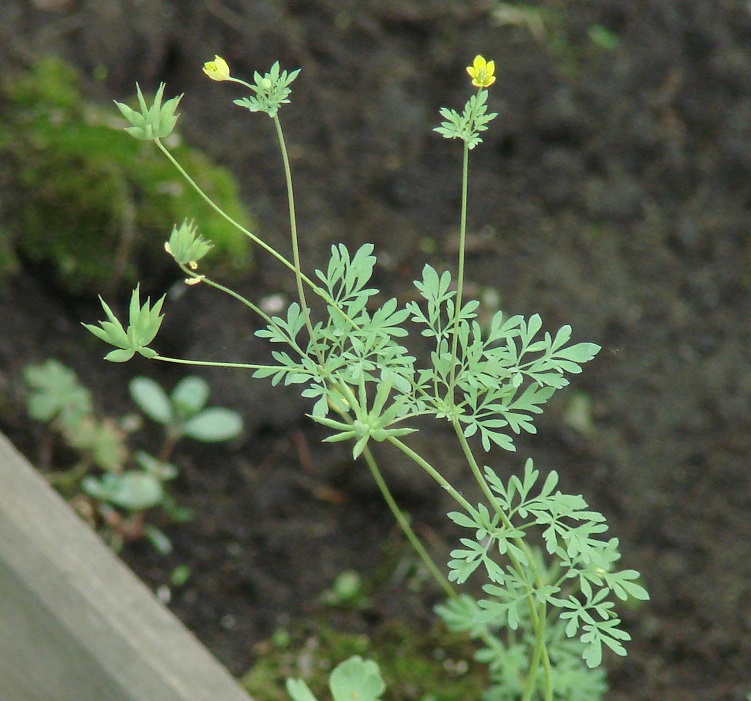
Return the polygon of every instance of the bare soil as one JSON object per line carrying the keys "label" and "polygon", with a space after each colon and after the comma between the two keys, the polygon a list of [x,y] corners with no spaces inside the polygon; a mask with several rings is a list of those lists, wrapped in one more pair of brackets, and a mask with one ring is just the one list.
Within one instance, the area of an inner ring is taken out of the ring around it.
{"label": "bare soil", "polygon": [[[519,470],[528,455],[605,514],[621,543],[625,564],[642,571],[653,601],[624,616],[633,638],[627,659],[608,658],[612,701],[742,701],[751,687],[751,5],[740,0],[545,0],[547,37],[536,38],[527,26],[500,26],[492,20],[493,2],[440,0],[367,2],[318,0],[140,0],[29,2],[6,0],[0,8],[0,52],[5,71],[22,67],[42,52],[59,52],[87,72],[105,67],[105,80],[87,80],[86,94],[103,101],[130,96],[135,80],[151,89],[164,79],[169,95],[183,92],[181,133],[237,173],[265,238],[286,251],[285,192],[271,123],[233,107],[234,90],[201,76],[201,64],[219,52],[238,75],[249,76],[278,59],[285,68],[302,67],[291,104],[282,113],[293,162],[306,268],[322,266],[333,242],[374,243],[380,256],[378,280],[387,294],[406,298],[423,262],[454,269],[459,195],[460,149],[432,134],[440,105],[461,106],[468,92],[464,67],[477,52],[495,59],[499,74],[489,102],[500,114],[471,163],[469,281],[478,294],[494,291],[506,312],[541,314],[549,328],[570,322],[578,339],[599,342],[604,350],[550,406],[534,439],[521,442],[517,454],[498,457],[504,470]],[[422,626],[439,595],[428,583],[405,588],[400,541],[374,485],[342,447],[327,447],[305,417],[306,404],[237,372],[207,372],[215,399],[243,413],[248,431],[230,447],[183,446],[177,498],[197,511],[195,521],[169,529],[176,551],[167,559],[138,546],[123,556],[152,587],[164,584],[177,563],[191,567],[189,583],[172,591],[171,607],[232,672],[240,673],[252,663],[259,643],[280,627],[320,610],[319,596],[343,569],[379,576],[370,607],[345,623],[364,630],[394,616]],[[41,271],[28,266],[0,291],[0,428],[36,462],[39,429],[24,419],[19,372],[25,363],[55,357],[73,366],[107,412],[128,412],[127,379],[138,372],[172,384],[183,372],[138,361],[125,367],[102,363],[103,348],[79,324],[101,318],[96,300],[69,298],[49,285]],[[195,290],[170,303],[160,350],[170,354],[229,360],[264,358],[268,350],[252,336],[255,321],[209,290]],[[445,527],[445,500],[423,476],[385,452],[383,459],[398,498],[439,558],[450,548],[454,534]],[[294,294],[290,280],[259,254],[257,269],[239,288],[255,298]],[[439,426],[422,437],[423,447],[459,476],[460,464]],[[576,391],[592,399],[591,431],[579,432],[567,420]],[[605,49],[590,37],[598,25],[617,38],[617,46]]]}

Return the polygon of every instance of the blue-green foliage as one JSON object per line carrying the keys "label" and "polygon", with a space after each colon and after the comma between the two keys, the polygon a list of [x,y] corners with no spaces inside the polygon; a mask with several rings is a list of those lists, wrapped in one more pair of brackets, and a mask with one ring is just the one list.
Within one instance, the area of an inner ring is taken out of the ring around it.
{"label": "blue-green foliage", "polygon": [[254,73],[254,84],[250,86],[255,95],[235,100],[234,103],[253,112],[264,112],[270,117],[275,117],[281,105],[291,102],[288,98],[291,93],[290,85],[300,73],[300,68],[290,72],[281,70],[278,60],[272,66],[270,71],[262,75],[257,72]]}
{"label": "blue-green foliage", "polygon": [[[567,374],[577,373],[600,349],[593,343],[570,343],[571,329],[567,324],[553,333],[543,331],[541,318],[496,314],[486,329],[477,320],[478,302],[468,301],[456,315],[456,297],[450,274],[426,266],[415,285],[423,302],[411,301],[401,308],[393,298],[376,307],[373,303],[377,291],[369,286],[375,263],[372,245],[367,244],[351,255],[344,245],[334,246],[328,268],[316,273],[328,302],[326,319],[315,324],[313,338],[302,341],[306,315],[297,303],[290,304],[286,317],[276,317],[257,335],[289,347],[273,354],[278,365],[257,370],[255,376],[270,377],[274,383],[304,384],[303,395],[315,400],[311,418],[333,430],[327,441],[354,441],[353,456],[360,455],[369,441],[392,441],[413,431],[411,420],[424,414],[451,421],[465,438],[477,437],[485,452],[497,447],[513,452],[515,435],[535,432],[534,418],[555,391],[568,385]],[[603,647],[624,655],[623,642],[629,639],[614,611],[613,599],[648,599],[635,571],[614,569],[619,556],[617,538],[605,538],[605,517],[591,510],[581,496],[561,493],[554,470],[543,481],[529,459],[522,476],[504,480],[488,466],[478,477],[487,501],[449,514],[450,520],[469,532],[451,554],[448,579],[462,585],[480,569],[485,579],[480,600],[464,596],[437,609],[452,629],[465,631],[486,643],[477,658],[488,663],[495,683],[487,699],[518,699],[535,653],[540,618],[545,618],[545,638],[556,698],[581,701],[601,698],[605,676],[594,669],[601,664]],[[421,368],[405,346],[408,322],[433,345],[430,365]],[[544,684],[541,665],[534,681]]]}
{"label": "blue-green foliage", "polygon": [[[620,620],[614,612],[613,598],[643,600],[648,598],[646,590],[636,581],[640,575],[633,570],[615,570],[614,565],[620,558],[617,539],[601,537],[607,528],[602,514],[591,510],[580,495],[569,495],[557,490],[558,474],[552,470],[541,485],[539,472],[528,459],[522,478],[513,475],[506,483],[488,466],[484,469],[492,500],[449,515],[453,522],[471,532],[451,554],[449,578],[461,584],[481,567],[489,582],[482,587],[486,596],[476,601],[467,598],[437,608],[452,629],[465,629],[477,637],[488,628],[517,630],[528,617],[530,601],[549,617],[548,634],[560,636],[551,638],[550,650],[562,645],[568,651],[575,649],[591,669],[601,663],[603,644],[621,656],[626,653],[620,641],[630,640],[629,635],[619,628]],[[523,544],[534,532],[544,547],[531,549]],[[505,659],[508,645],[497,640],[493,650]],[[531,649],[520,657],[525,665],[531,657]],[[572,645],[568,638],[578,638],[578,644]],[[535,559],[530,561],[529,552],[535,552]],[[516,639],[514,645],[527,644]]]}
{"label": "blue-green foliage", "polygon": [[478,133],[487,130],[487,123],[496,117],[498,113],[487,113],[487,90],[480,90],[468,100],[461,114],[455,110],[447,108],[441,108],[440,113],[444,120],[440,126],[433,130],[448,139],[458,138],[464,141],[470,150],[476,147],[482,140]]}
{"label": "blue-green foliage", "polygon": [[[496,448],[514,452],[516,435],[536,432],[534,421],[548,399],[600,350],[594,343],[571,343],[571,328],[566,325],[554,332],[544,331],[541,318],[496,314],[486,328],[478,322],[478,301],[463,302],[449,274],[426,265],[415,285],[420,298],[401,307],[396,299],[379,300],[379,291],[371,285],[376,260],[371,243],[352,253],[342,244],[333,246],[326,271],[316,270],[317,283],[304,276],[297,263],[284,262],[295,271],[300,294],[282,315],[271,317],[244,299],[267,323],[257,334],[273,344],[271,365],[245,365],[275,384],[297,385],[312,404],[311,419],[331,429],[327,441],[353,441],[353,458],[362,455],[399,523],[429,569],[452,599],[438,610],[451,628],[468,633],[484,644],[476,657],[489,665],[494,684],[484,697],[489,700],[597,701],[604,691],[604,675],[598,670],[604,647],[622,655],[628,634],[621,629],[613,599],[648,599],[635,571],[614,569],[620,557],[617,539],[602,536],[607,529],[603,516],[589,509],[582,497],[557,491],[558,475],[553,471],[539,484],[540,473],[528,460],[523,476],[506,479],[477,461],[472,443],[478,442],[486,453]],[[427,472],[453,497],[463,510],[450,513],[449,518],[466,532],[450,555],[448,580],[441,574],[395,504],[369,448],[370,441],[390,443]],[[484,499],[473,506],[434,466],[400,439],[417,430],[414,420],[427,415],[450,423]],[[136,298],[126,330],[104,305],[108,320],[88,329],[117,348],[110,360],[126,360],[136,352],[149,357],[158,310],[140,307]],[[495,114],[487,112],[487,91],[482,89],[468,100],[462,113],[442,108],[443,123],[435,130],[446,138],[464,140],[463,209],[466,205],[467,156]],[[330,679],[334,701],[375,701],[384,690],[376,667],[355,657],[337,668]],[[253,96],[235,102],[253,111],[263,111],[275,119],[283,155],[285,148],[276,110],[288,101],[289,85],[298,73],[281,72],[277,62],[266,75],[254,74]],[[191,252],[205,252],[184,229],[185,241],[171,240],[167,249],[181,261],[184,272],[192,276]],[[141,138],[167,127],[141,99],[141,117],[130,120]],[[410,329],[431,343],[428,363],[423,367],[409,349]],[[479,599],[457,594],[451,582],[463,585],[477,572],[484,578]],[[287,688],[294,701],[316,701],[304,680],[290,680]],[[321,318],[315,318],[307,305],[303,282],[326,304]],[[160,396],[158,409],[162,418],[170,415],[167,399]],[[460,257],[458,290],[463,290],[464,260]],[[169,123],[177,103],[173,98],[166,118]],[[295,252],[294,212],[290,207]]]}
{"label": "blue-green foliage", "polygon": [[[327,319],[314,325],[314,337],[302,345],[298,338],[305,325],[305,313],[296,302],[289,306],[286,317],[277,317],[256,334],[275,343],[286,344],[290,350],[273,350],[276,366],[257,370],[256,377],[270,377],[273,383],[304,384],[303,395],[315,400],[311,417],[338,431],[334,440],[356,437],[361,452],[363,434],[383,441],[410,418],[429,413],[439,418],[458,419],[467,438],[477,434],[486,452],[494,445],[514,451],[513,435],[535,432],[533,418],[554,392],[569,384],[563,373],[580,373],[580,366],[595,355],[599,347],[590,343],[567,345],[572,330],[565,325],[555,334],[540,334],[542,322],[539,316],[506,318],[499,311],[485,334],[476,319],[477,301],[466,302],[459,315],[457,349],[453,356],[452,338],[454,331],[455,297],[449,272],[439,274],[428,265],[415,285],[425,303],[411,302],[401,309],[394,298],[372,309],[368,304],[378,291],[369,286],[375,263],[372,244],[365,244],[352,256],[343,244],[335,245],[326,271],[315,271],[329,300]],[[403,344],[410,318],[422,335],[434,341],[430,367],[418,369],[415,358]],[[331,410],[354,413],[354,421],[367,425],[369,429],[326,418]],[[385,384],[390,394],[383,397]]]}

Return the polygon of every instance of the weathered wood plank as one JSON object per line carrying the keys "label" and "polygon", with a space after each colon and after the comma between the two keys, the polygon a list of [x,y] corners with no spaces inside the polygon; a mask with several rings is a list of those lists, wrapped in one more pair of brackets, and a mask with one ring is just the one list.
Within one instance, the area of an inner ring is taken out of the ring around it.
{"label": "weathered wood plank", "polygon": [[243,701],[251,700],[231,676],[74,513],[0,433],[0,699],[12,701]]}

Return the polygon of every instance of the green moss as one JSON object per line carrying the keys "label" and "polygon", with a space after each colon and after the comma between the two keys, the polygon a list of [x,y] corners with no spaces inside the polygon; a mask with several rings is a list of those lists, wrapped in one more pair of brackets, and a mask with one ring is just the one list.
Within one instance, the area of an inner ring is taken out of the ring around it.
{"label": "green moss", "polygon": [[387,686],[386,697],[392,701],[414,701],[430,699],[437,701],[462,701],[480,698],[487,687],[487,678],[471,661],[474,649],[465,637],[448,633],[438,628],[428,632],[418,632],[400,621],[383,624],[372,637],[338,631],[325,626],[313,631],[299,631],[291,633],[284,646],[268,644],[253,667],[242,677],[241,682],[253,697],[267,701],[290,701],[284,688],[287,677],[303,678],[320,701],[330,698],[328,676],[336,665],[353,655],[360,655],[378,663]]}
{"label": "green moss", "polygon": [[[7,190],[13,194],[10,202],[3,202],[5,226],[0,233],[0,251],[14,250],[29,261],[46,266],[55,282],[72,293],[99,292],[121,282],[130,285],[141,278],[177,268],[162,250],[173,226],[188,217],[196,220],[200,232],[215,245],[207,260],[207,269],[220,267],[226,272],[246,269],[250,262],[250,241],[218,215],[197,194],[152,143],[135,140],[125,133],[113,107],[109,110],[86,103],[78,90],[75,70],[58,60],[45,58],[31,70],[2,86],[4,112],[0,132],[0,157],[6,166]],[[233,218],[249,228],[249,216],[239,199],[237,183],[227,170],[215,165],[201,152],[182,143],[170,145],[171,151],[207,194]]]}

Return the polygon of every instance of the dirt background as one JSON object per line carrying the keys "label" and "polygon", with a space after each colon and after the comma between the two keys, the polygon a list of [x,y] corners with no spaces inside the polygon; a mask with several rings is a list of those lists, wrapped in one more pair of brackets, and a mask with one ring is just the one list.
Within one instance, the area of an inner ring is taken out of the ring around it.
{"label": "dirt background", "polygon": [[[239,76],[249,76],[279,59],[286,68],[302,67],[291,104],[282,114],[294,165],[305,267],[322,266],[332,242],[377,244],[378,282],[390,293],[405,299],[423,262],[453,269],[461,150],[432,133],[440,105],[460,107],[468,94],[464,68],[477,52],[496,59],[499,80],[490,91],[490,106],[500,113],[471,162],[469,283],[477,294],[494,294],[508,313],[540,313],[549,328],[571,322],[577,339],[597,341],[604,350],[541,419],[539,436],[495,460],[502,470],[519,470],[528,455],[605,513],[622,544],[625,565],[642,570],[653,601],[624,617],[633,638],[627,659],[608,659],[612,700],[741,701],[751,689],[751,182],[751,5],[743,0],[611,0],[538,3],[547,12],[546,35],[536,39],[529,26],[500,26],[492,19],[493,2],[308,0],[70,0],[4,1],[0,6],[0,59],[8,72],[47,52],[62,54],[90,75],[104,66],[105,80],[86,79],[86,94],[102,101],[131,96],[136,79],[149,89],[166,80],[168,95],[184,92],[180,132],[238,174],[265,239],[287,250],[283,180],[270,122],[232,106],[235,90],[202,77],[200,65],[220,52]],[[347,624],[365,629],[394,616],[422,626],[439,594],[419,577],[362,465],[352,465],[344,449],[324,447],[304,416],[305,404],[237,372],[209,372],[214,397],[242,412],[248,427],[242,439],[223,449],[185,446],[176,459],[185,470],[176,488],[179,501],[196,509],[196,521],[170,530],[177,549],[168,560],[137,547],[125,558],[152,587],[165,583],[175,564],[186,563],[193,573],[186,586],[172,592],[171,608],[235,674],[247,668],[272,631],[320,609],[319,596],[343,569],[379,573],[372,606]],[[129,410],[125,381],[138,372],[171,384],[184,373],[140,361],[123,368],[101,362],[103,347],[83,332],[79,322],[101,318],[94,300],[70,300],[49,285],[40,271],[30,268],[0,292],[0,427],[35,461],[39,431],[24,420],[19,370],[28,361],[55,357],[74,367],[105,410],[118,414]],[[228,360],[258,360],[267,352],[252,336],[255,321],[224,299],[197,288],[169,305],[161,352]],[[452,535],[444,526],[445,501],[425,478],[387,453],[382,456],[398,497],[439,558],[450,548]],[[293,294],[291,281],[261,257],[258,268],[240,289],[256,298]],[[575,430],[568,419],[576,391],[593,400],[591,430]],[[454,474],[460,467],[439,429],[420,440]],[[616,48],[602,48],[589,35],[597,24],[618,38]]]}

